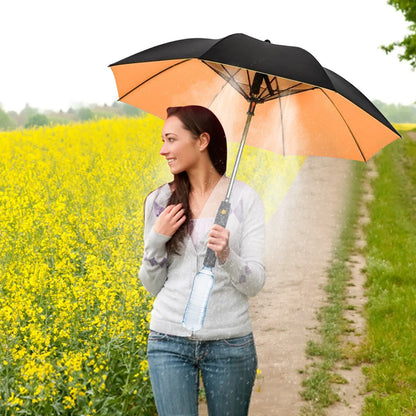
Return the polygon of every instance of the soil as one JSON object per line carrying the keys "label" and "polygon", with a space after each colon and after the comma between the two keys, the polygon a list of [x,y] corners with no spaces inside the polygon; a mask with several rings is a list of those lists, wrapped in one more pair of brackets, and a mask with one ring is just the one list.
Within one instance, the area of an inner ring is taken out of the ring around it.
{"label": "soil", "polygon": [[416,141],[416,131],[411,131],[407,133],[410,138],[415,141]]}
{"label": "soil", "polygon": [[[319,325],[316,314],[325,303],[326,295],[324,289],[327,279],[326,271],[332,259],[334,248],[339,238],[343,223],[344,210],[350,183],[352,162],[347,160],[316,157],[308,157],[292,185],[268,224],[266,247],[266,261],[267,279],[264,289],[255,297],[251,299],[250,307],[260,371],[252,396],[249,416],[277,415],[286,416],[298,416],[306,403],[300,396],[305,369],[312,363],[305,353],[307,342],[316,338]],[[342,400],[327,410],[329,416],[358,416],[363,402],[361,369],[352,366],[350,370],[338,370],[348,383],[340,386],[339,393]],[[363,267],[363,259],[358,255],[350,260],[355,276],[349,288],[351,302],[358,304],[347,318],[355,329],[345,343],[359,344],[359,337],[364,329],[364,323],[360,311],[364,304],[363,281],[360,271]],[[202,403],[200,407],[200,415],[206,415],[206,405]],[[366,221],[363,213],[362,222]],[[358,245],[365,244],[359,240]]]}

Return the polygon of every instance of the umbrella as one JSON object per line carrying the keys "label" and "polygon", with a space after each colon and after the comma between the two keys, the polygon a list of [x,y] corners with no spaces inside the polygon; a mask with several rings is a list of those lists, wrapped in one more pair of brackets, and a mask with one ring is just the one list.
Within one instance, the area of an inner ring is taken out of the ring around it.
{"label": "umbrella", "polygon": [[219,40],[209,39],[186,39],[163,44],[136,54],[110,65],[115,77],[120,100],[162,118],[166,118],[166,107],[194,104],[208,107],[217,115],[223,124],[229,140],[239,141],[246,121],[247,103],[262,104],[255,109],[256,116],[251,122],[246,144],[260,147],[286,155],[312,155],[345,158],[366,161],[377,151],[400,136],[380,112],[360,91],[334,72],[322,67],[312,55],[302,48],[277,45],[241,34],[234,34]]}
{"label": "umbrella", "polygon": [[[273,44],[269,41],[262,41],[243,34],[233,34],[220,39],[191,38],[166,43],[143,51],[110,65],[114,75],[120,100],[162,118],[166,117],[166,107],[195,104],[210,108],[222,122],[228,139],[240,143],[225,200],[221,203],[215,222],[225,227],[230,207],[229,201],[244,145],[256,146],[285,155],[314,155],[366,161],[380,149],[400,137],[399,133],[367,98],[356,88],[336,73],[323,67],[311,54],[302,48]],[[215,254],[208,249],[204,265],[209,268],[215,266]]]}

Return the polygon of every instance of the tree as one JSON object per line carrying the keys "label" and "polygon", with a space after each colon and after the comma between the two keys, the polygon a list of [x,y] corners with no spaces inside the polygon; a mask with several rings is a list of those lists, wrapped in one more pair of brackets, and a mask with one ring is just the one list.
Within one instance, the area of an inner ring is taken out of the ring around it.
{"label": "tree", "polygon": [[47,116],[46,115],[37,113],[38,114],[33,115],[30,117],[29,118],[25,125],[25,128],[37,127],[47,125],[49,124],[49,120]]}
{"label": "tree", "polygon": [[77,112],[78,116],[81,121],[86,121],[90,120],[94,118],[94,114],[92,110],[91,109],[87,107],[82,107],[84,108],[80,108]]}
{"label": "tree", "polygon": [[409,31],[411,32],[401,41],[396,41],[389,45],[382,46],[382,49],[387,53],[392,52],[396,47],[400,47],[404,48],[404,52],[401,54],[399,54],[399,58],[402,62],[404,60],[409,62],[412,68],[416,69],[416,4],[415,0],[388,0],[388,4],[392,5],[397,10],[402,12],[407,22],[410,22]]}
{"label": "tree", "polygon": [[0,130],[10,130],[14,128],[15,127],[15,123],[14,122],[4,110],[0,107]]}

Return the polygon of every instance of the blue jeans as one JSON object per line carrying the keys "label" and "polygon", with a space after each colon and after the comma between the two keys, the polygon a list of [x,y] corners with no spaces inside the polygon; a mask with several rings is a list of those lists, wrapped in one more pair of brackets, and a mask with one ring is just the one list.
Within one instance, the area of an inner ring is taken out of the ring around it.
{"label": "blue jeans", "polygon": [[172,336],[151,331],[148,340],[148,353],[149,371],[154,395],[159,416],[198,416],[198,408],[199,375],[201,375],[205,390],[209,416],[243,416],[248,414],[249,404],[257,368],[257,357],[252,334],[242,337],[223,340],[209,341],[202,341],[181,337]]}

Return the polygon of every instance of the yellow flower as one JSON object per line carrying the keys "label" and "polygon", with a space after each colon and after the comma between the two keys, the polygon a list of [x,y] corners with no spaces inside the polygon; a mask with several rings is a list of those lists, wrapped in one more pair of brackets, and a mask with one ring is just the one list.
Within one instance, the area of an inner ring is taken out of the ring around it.
{"label": "yellow flower", "polygon": [[[8,368],[9,382],[0,387],[0,395],[14,411],[24,405],[26,413],[40,413],[29,407],[62,405],[70,412],[87,414],[93,405],[85,396],[104,399],[112,388],[116,390],[122,386],[106,384],[113,371],[124,372],[113,379],[131,380],[140,385],[134,395],[146,385],[151,395],[146,356],[146,344],[153,300],[137,279],[143,248],[143,201],[149,192],[172,178],[166,163],[159,155],[162,121],[152,116],[139,118],[104,120],[86,123],[0,133],[0,251],[1,255],[0,278],[2,293],[0,300],[0,363]],[[300,158],[282,158],[268,152],[247,148],[237,177],[251,184],[262,196],[270,217],[289,187],[304,160]],[[237,149],[232,143],[229,154],[231,162]],[[115,370],[112,364],[116,362],[121,365]],[[130,366],[133,354],[136,360]]]}

